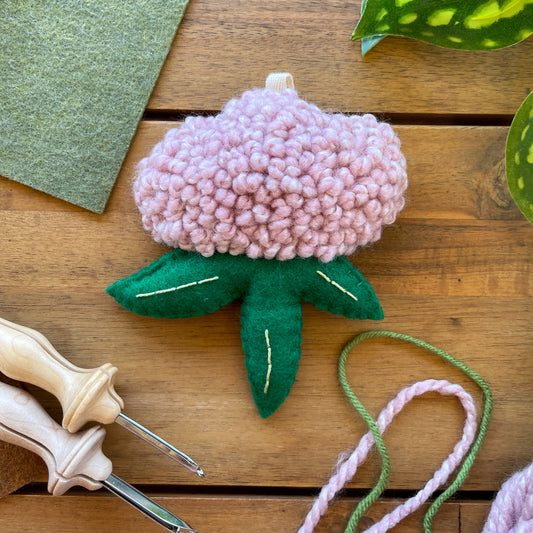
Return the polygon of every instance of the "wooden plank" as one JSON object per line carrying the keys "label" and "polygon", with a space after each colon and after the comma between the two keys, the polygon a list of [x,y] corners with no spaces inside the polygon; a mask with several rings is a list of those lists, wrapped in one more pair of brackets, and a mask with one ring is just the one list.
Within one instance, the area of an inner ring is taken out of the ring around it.
{"label": "wooden plank", "polygon": [[487,520],[490,510],[490,505],[486,502],[474,501],[476,502],[460,502],[460,533],[467,531],[471,531],[482,532],[482,526]]}
{"label": "wooden plank", "polygon": [[[335,317],[304,304],[303,356],[295,388],[280,411],[268,421],[259,419],[251,398],[240,343],[238,302],[210,316],[180,321],[165,321],[136,316],[121,309],[104,291],[107,285],[160,257],[165,250],[145,235],[129,193],[132,166],[161,136],[170,124],[143,123],[105,215],[88,213],[6,180],[1,183],[1,215],[4,228],[0,258],[0,316],[34,327],[46,334],[58,349],[77,364],[91,367],[109,360],[122,369],[118,389],[127,401],[127,413],[147,424],[199,460],[209,474],[208,485],[318,487],[325,481],[339,452],[355,444],[366,429],[346,403],[336,382],[336,362],[343,343],[361,330],[383,328],[415,335],[447,350],[479,371],[493,386],[497,405],[487,442],[465,488],[495,490],[506,475],[528,460],[531,433],[532,363],[527,353],[532,315],[530,253],[533,235],[527,221],[509,219],[506,204],[486,200],[501,184],[499,158],[483,167],[484,154],[504,140],[505,128],[445,128],[401,127],[411,167],[410,204],[396,225],[386,229],[382,240],[351,258],[377,290],[387,317],[382,323],[363,323]],[[462,414],[452,400],[430,399],[421,400],[396,423],[389,436],[394,464],[391,487],[412,489],[422,485],[453,446],[462,423]],[[417,379],[436,377],[464,381],[461,376],[434,358],[421,357],[414,349],[377,343],[352,360],[350,379],[366,405],[376,414],[399,389]],[[187,472],[169,468],[167,460],[118,428],[110,428],[106,448],[120,473],[136,483],[197,484]],[[378,468],[375,460],[361,470],[351,486],[366,488],[373,483]],[[431,157],[440,145],[448,147],[449,170],[443,168],[445,156]],[[488,184],[481,185],[485,170]]]}
{"label": "wooden plank", "polygon": [[371,247],[358,252],[350,258],[351,262],[371,279],[377,294],[434,295],[462,296],[517,297],[532,295],[531,247],[533,239],[533,233],[527,221],[516,223],[474,223],[462,221],[416,220],[403,219],[393,227],[385,229],[381,240]]}
{"label": "wooden plank", "polygon": [[[517,223],[503,222],[473,222],[401,220],[395,227],[385,228],[381,241],[356,253],[350,260],[374,286],[378,294],[523,297],[531,294],[531,270],[530,251],[533,239],[533,234],[527,221]],[[32,289],[50,290],[58,293],[75,291],[101,293],[105,287],[117,279],[131,274],[163,255],[168,249],[154,243],[142,228],[138,213],[110,213],[101,219],[73,213],[45,212],[4,211],[2,215],[3,223],[14,229],[4,243],[4,253],[0,258],[0,266],[3,270],[6,295],[14,291],[26,292],[29,283]],[[62,253],[68,257],[67,263],[58,267],[58,257],[63,262]]]}
{"label": "wooden plank", "polygon": [[533,41],[529,39],[513,47],[491,52],[468,52],[445,49],[408,39],[388,37],[363,59],[360,53],[360,44],[349,39],[359,17],[360,2],[301,0],[279,0],[274,2],[230,0],[223,3],[212,0],[196,0],[188,6],[185,16],[149,105],[150,110],[217,110],[229,99],[252,87],[262,87],[268,72],[287,71],[293,74],[301,96],[325,109],[347,112],[362,111],[393,113],[462,114],[514,114],[531,89],[530,73],[533,69]]}
{"label": "wooden plank", "polygon": [[[57,533],[71,533],[75,522],[77,532],[122,533],[141,530],[145,533],[159,533],[161,528],[112,496],[99,493],[86,495],[67,495],[57,499],[47,495],[12,495],[0,501],[0,529],[12,533],[39,533],[43,531],[53,531]],[[156,501],[184,519],[201,532],[234,533],[265,533],[273,531],[281,533],[296,533],[313,501],[307,497],[228,496],[203,496],[185,495],[175,496],[153,495]],[[434,520],[433,533],[479,533],[488,510],[488,502],[470,503],[454,502],[444,504]],[[318,533],[342,533],[352,510],[359,500],[351,498],[343,498],[335,502],[314,531]],[[368,528],[403,500],[398,499],[375,503],[360,521],[360,532]],[[420,533],[421,527],[420,522],[427,505],[421,511],[407,518],[393,529],[391,533]],[[459,528],[459,511],[461,515]]]}
{"label": "wooden plank", "polygon": [[[337,359],[342,346],[358,332],[382,328],[414,335],[445,349],[475,369],[490,382],[495,398],[495,409],[486,441],[464,489],[495,490],[507,475],[529,460],[532,423],[529,413],[533,407],[533,362],[527,353],[532,308],[531,299],[463,297],[383,297],[383,304],[389,317],[378,325],[347,320],[304,306],[303,355],[296,383],[282,408],[266,421],[259,418],[250,394],[239,336],[239,306],[235,303],[207,317],[173,321],[139,317],[118,308],[106,295],[62,292],[58,297],[41,289],[38,297],[28,293],[7,293],[2,286],[2,316],[32,326],[46,334],[60,352],[80,366],[89,367],[111,360],[121,369],[117,390],[125,398],[128,414],[199,460],[208,475],[204,483],[183,469],[169,465],[168,460],[117,426],[109,427],[106,448],[118,474],[136,483],[317,487],[326,481],[339,453],[355,445],[367,429],[347,403],[337,383]],[[454,400],[430,396],[416,401],[398,418],[386,437],[393,465],[389,488],[412,489],[422,486],[458,440],[464,416]],[[378,341],[365,343],[349,358],[348,375],[351,385],[369,411],[375,414],[403,387],[421,379],[436,378],[463,383],[479,402],[479,392],[458,372],[436,358],[405,344]],[[379,462],[375,456],[358,472],[351,486],[365,488],[374,484]]]}
{"label": "wooden plank", "polygon": [[[508,129],[503,127],[480,127],[394,126],[402,140],[402,147],[408,163],[409,186],[407,192],[407,206],[401,214],[401,218],[481,220],[525,220],[510,196],[506,182],[504,166],[505,142]],[[162,139],[168,129],[181,126],[176,122],[164,122],[142,121],[138,129],[107,208],[106,215],[135,211],[130,187],[136,164],[149,153],[153,146]],[[1,179],[0,209],[12,211],[52,210],[84,213],[84,219],[101,220],[99,216],[88,213],[81,209],[5,179]]]}

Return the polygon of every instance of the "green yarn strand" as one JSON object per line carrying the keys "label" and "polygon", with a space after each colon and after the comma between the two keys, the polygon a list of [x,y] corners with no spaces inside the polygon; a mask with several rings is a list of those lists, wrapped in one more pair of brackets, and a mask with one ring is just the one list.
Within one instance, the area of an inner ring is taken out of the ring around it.
{"label": "green yarn strand", "polygon": [[462,371],[480,387],[484,396],[484,407],[477,436],[454,481],[432,504],[424,517],[423,526],[425,533],[431,533],[431,526],[434,517],[443,503],[453,495],[464,482],[468,475],[486,435],[493,405],[493,399],[491,391],[488,385],[481,376],[469,367],[446,352],[430,344],[408,335],[384,330],[379,330],[362,333],[351,340],[342,350],[339,361],[339,379],[344,392],[350,402],[367,424],[374,438],[382,463],[382,470],[377,483],[370,493],[361,501],[352,514],[344,533],[354,533],[360,519],[366,511],[382,494],[390,476],[390,459],[382,437],[375,421],[352,391],[346,377],[345,366],[348,355],[355,346],[364,340],[374,338],[385,337],[408,342],[435,354]]}
{"label": "green yarn strand", "polygon": [[355,530],[360,519],[371,505],[380,497],[384,490],[390,476],[390,459],[381,434],[376,422],[353,392],[347,380],[345,369],[346,360],[352,348],[362,340],[360,335],[348,343],[341,353],[339,364],[339,379],[344,392],[350,402],[367,424],[372,434],[381,459],[382,465],[381,473],[378,482],[372,490],[357,506],[350,518],[345,533],[353,533]]}

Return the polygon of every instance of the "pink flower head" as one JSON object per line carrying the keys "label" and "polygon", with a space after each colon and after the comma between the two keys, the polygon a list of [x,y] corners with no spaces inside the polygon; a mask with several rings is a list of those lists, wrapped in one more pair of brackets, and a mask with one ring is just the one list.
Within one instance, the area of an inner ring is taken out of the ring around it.
{"label": "pink flower head", "polygon": [[299,98],[295,90],[259,89],[245,92],[240,98],[229,101],[221,113],[213,117],[188,117],[179,129],[171,129],[149,155],[140,162],[134,189],[135,200],[142,215],[143,224],[157,242],[209,256],[216,252],[284,260],[314,256],[326,263],[338,256],[352,254],[356,248],[378,240],[383,224],[391,224],[404,205],[403,194],[407,185],[406,163],[400,148],[400,141],[388,124],[378,122],[373,115],[353,116],[327,113]]}

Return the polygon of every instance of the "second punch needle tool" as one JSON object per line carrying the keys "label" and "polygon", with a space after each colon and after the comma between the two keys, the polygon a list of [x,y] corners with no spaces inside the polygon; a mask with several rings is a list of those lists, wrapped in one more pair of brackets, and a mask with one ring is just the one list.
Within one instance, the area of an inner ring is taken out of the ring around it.
{"label": "second punch needle tool", "polygon": [[93,421],[105,424],[116,422],[198,475],[204,477],[203,471],[198,464],[185,454],[121,412],[124,405],[122,398],[115,392],[114,383],[118,369],[109,362],[96,369],[85,369],[75,366],[58,353],[46,337],[34,330],[0,318],[0,371],[10,378],[35,385],[57,396],[63,410],[62,428],[54,422],[34,398],[20,389],[0,382],[0,439],[28,448],[41,456],[49,468],[49,491],[57,495],[62,494],[72,486],[81,485],[93,491],[103,485],[167,529],[174,532],[195,533],[193,529],[180,519],[113,474],[111,463],[100,449],[106,431],[98,425],[77,433],[87,422]]}

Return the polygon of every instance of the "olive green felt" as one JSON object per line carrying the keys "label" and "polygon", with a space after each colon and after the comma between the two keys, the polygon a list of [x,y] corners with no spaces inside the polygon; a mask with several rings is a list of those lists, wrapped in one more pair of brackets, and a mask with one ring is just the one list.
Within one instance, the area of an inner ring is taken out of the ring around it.
{"label": "olive green felt", "polygon": [[98,213],[102,212],[183,14],[188,0],[113,0],[82,2],[75,0],[0,0],[0,175],[20,182]]}
{"label": "olive green felt", "polygon": [[238,298],[242,298],[241,319],[241,335],[246,365],[254,399],[261,416],[268,417],[283,403],[295,380],[300,354],[302,321],[301,300],[308,301],[318,308],[351,318],[379,320],[383,318],[383,312],[371,286],[346,258],[340,257],[328,263],[322,263],[314,258],[297,258],[287,261],[251,259],[244,255],[216,254],[208,258],[194,252],[173,250],[140,271],[111,285],[106,291],[124,307],[138,314],[156,317],[181,318],[203,315],[214,311]]}

